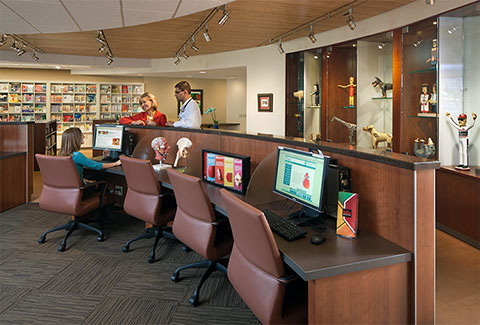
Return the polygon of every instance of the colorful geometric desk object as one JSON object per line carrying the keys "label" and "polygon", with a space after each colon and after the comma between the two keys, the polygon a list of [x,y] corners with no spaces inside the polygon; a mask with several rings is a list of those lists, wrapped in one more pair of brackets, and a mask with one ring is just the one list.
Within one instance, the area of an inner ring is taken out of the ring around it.
{"label": "colorful geometric desk object", "polygon": [[357,237],[358,223],[358,199],[359,197],[357,193],[339,192],[338,202],[337,217],[337,224],[336,231],[337,235],[347,238],[354,239]]}

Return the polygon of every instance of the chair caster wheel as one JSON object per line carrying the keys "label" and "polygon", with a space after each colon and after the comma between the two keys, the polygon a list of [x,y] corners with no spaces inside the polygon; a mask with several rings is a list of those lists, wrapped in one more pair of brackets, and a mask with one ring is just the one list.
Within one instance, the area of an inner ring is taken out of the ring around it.
{"label": "chair caster wheel", "polygon": [[97,241],[101,242],[104,241],[105,237],[104,239],[104,235],[101,235],[97,237]]}
{"label": "chair caster wheel", "polygon": [[38,239],[38,243],[41,244],[45,243],[46,239],[46,238],[42,236],[43,237],[41,237]]}
{"label": "chair caster wheel", "polygon": [[171,276],[171,281],[175,283],[179,281],[179,275],[176,273]]}
{"label": "chair caster wheel", "polygon": [[156,257],[150,256],[147,258],[147,262],[150,264],[151,264],[155,262],[155,258]]}
{"label": "chair caster wheel", "polygon": [[195,296],[195,295],[191,297],[189,301],[191,305],[195,307],[198,306],[198,296]]}
{"label": "chair caster wheel", "polygon": [[58,251],[61,252],[65,251],[65,245],[61,245],[58,247]]}
{"label": "chair caster wheel", "polygon": [[122,247],[122,252],[126,253],[129,252],[129,246],[126,246]]}
{"label": "chair caster wheel", "polygon": [[192,249],[187,246],[184,245],[182,248],[182,250],[186,253],[190,252]]}

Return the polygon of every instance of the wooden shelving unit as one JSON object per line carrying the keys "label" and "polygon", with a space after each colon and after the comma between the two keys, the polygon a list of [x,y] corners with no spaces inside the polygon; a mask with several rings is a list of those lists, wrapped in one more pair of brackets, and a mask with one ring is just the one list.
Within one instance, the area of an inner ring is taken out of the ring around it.
{"label": "wooden shelving unit", "polygon": [[[36,122],[34,128],[34,153],[44,154],[53,156],[57,154],[57,123],[54,119],[50,121]],[[38,172],[39,168],[36,159],[34,165],[34,170]]]}

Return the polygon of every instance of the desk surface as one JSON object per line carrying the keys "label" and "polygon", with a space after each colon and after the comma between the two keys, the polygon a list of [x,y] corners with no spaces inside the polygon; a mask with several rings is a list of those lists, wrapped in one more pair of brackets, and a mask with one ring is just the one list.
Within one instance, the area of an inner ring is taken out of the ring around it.
{"label": "desk surface", "polygon": [[[412,254],[407,250],[379,236],[366,231],[360,231],[357,239],[352,240],[336,236],[335,231],[335,219],[330,219],[327,228],[327,241],[321,245],[314,245],[310,243],[310,237],[316,231],[309,229],[306,237],[290,242],[274,234],[275,239],[284,261],[288,265],[305,281],[328,277],[400,263],[412,261]],[[226,214],[220,194],[220,187],[205,182],[208,195],[216,210],[222,214]],[[156,171],[162,186],[172,189],[166,170]],[[113,174],[124,175],[122,167],[118,166],[103,171]],[[280,200],[262,207],[267,207],[274,211],[284,204]],[[238,197],[243,198],[240,194],[235,193]]]}

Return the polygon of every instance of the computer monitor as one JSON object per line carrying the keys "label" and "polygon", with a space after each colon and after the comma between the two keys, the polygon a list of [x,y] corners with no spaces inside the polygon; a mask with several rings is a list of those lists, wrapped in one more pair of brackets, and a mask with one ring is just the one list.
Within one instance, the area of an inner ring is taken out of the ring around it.
{"label": "computer monitor", "polygon": [[123,125],[117,125],[99,124],[95,126],[93,144],[93,149],[100,150],[108,150],[112,152],[117,152],[119,153],[123,151],[124,127]]}
{"label": "computer monitor", "polygon": [[322,212],[322,203],[324,191],[324,186],[329,164],[330,157],[317,153],[304,151],[281,147],[278,147],[277,154],[277,161],[275,175],[273,192],[285,197],[302,205],[307,208],[314,210],[318,212]]}

